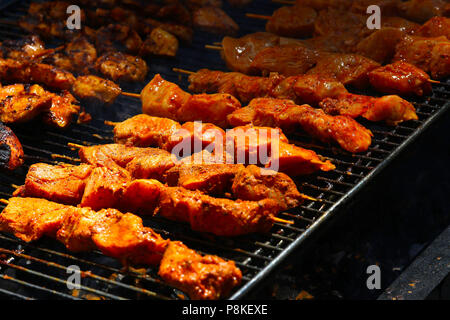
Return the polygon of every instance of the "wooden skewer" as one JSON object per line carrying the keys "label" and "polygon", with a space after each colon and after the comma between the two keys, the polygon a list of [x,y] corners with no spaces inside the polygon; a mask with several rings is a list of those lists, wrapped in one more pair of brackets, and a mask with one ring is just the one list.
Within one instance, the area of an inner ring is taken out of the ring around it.
{"label": "wooden skewer", "polygon": [[122,95],[131,97],[140,99],[141,97],[141,95],[136,93],[122,92],[121,93]]}
{"label": "wooden skewer", "polygon": [[61,159],[65,159],[77,162],[81,162],[81,160],[79,159],[67,156],[58,154],[51,154],[52,159],[61,158]]}
{"label": "wooden skewer", "polygon": [[209,45],[208,44],[204,46],[206,47],[204,48],[208,49],[217,50],[219,51],[223,49],[221,46]]}
{"label": "wooden skewer", "polygon": [[428,82],[437,84],[441,84],[441,82],[439,81],[434,80],[430,79],[428,79]]}
{"label": "wooden skewer", "polygon": [[293,224],[296,222],[292,221],[283,219],[277,217],[273,217],[272,220],[276,222],[284,223],[289,224]]}
{"label": "wooden skewer", "polygon": [[9,204],[9,201],[5,199],[0,199],[0,203],[3,203],[7,205]]}
{"label": "wooden skewer", "polygon": [[15,184],[11,184],[12,187],[16,189],[20,188],[20,186]]}
{"label": "wooden skewer", "polygon": [[71,147],[80,149],[85,147],[87,147],[82,145],[69,142],[69,143],[66,144],[70,147]]}
{"label": "wooden skewer", "polygon": [[314,198],[304,194],[301,194],[301,196],[302,198],[307,200],[318,201],[319,201],[320,203],[321,199]]}
{"label": "wooden skewer", "polygon": [[171,69],[175,72],[191,75],[192,74],[195,74],[195,72],[183,69],[177,68],[173,68]]}
{"label": "wooden skewer", "polygon": [[105,125],[111,126],[115,126],[117,125],[121,123],[119,122],[114,122],[106,120],[104,122]]}
{"label": "wooden skewer", "polygon": [[246,16],[250,18],[254,18],[258,19],[267,20],[271,19],[271,16],[261,15],[260,14],[246,13]]}

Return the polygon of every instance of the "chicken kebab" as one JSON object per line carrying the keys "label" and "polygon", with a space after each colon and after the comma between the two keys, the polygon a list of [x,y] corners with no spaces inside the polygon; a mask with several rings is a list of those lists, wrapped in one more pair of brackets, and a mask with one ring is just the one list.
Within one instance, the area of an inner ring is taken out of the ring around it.
{"label": "chicken kebab", "polygon": [[143,226],[142,219],[130,213],[123,213],[114,209],[104,209],[97,211],[87,208],[76,207],[60,204],[43,199],[35,198],[21,198],[13,197],[8,200],[7,205],[0,215],[0,231],[12,233],[21,240],[28,242],[37,240],[45,236],[55,238],[69,250],[75,252],[91,251],[97,249],[105,255],[118,259],[126,266],[131,265],[140,265],[159,266],[159,276],[169,284],[187,293],[191,299],[217,299],[227,297],[233,288],[241,283],[242,274],[233,261],[227,261],[212,255],[201,255],[180,242],[162,238],[159,234],[150,228]]}
{"label": "chicken kebab", "polygon": [[[217,125],[221,127],[236,126],[236,122],[230,122],[231,117],[242,110],[239,101],[231,95],[226,93],[210,94],[198,94],[192,95],[184,91],[177,85],[167,81],[156,75],[141,92],[142,108],[144,113],[154,116],[167,118],[178,121],[185,122],[200,121]],[[292,131],[296,128],[300,128],[314,137],[325,142],[336,142],[343,148],[351,152],[359,152],[367,150],[371,142],[371,132],[347,116],[330,116],[307,105],[298,106],[289,101],[278,101],[266,99],[267,108],[260,113],[262,121],[257,125],[272,127],[280,126],[288,131]],[[285,106],[290,106],[286,110]]]}
{"label": "chicken kebab", "polygon": [[11,129],[0,122],[0,169],[14,170],[22,165],[24,161],[24,154],[22,146],[16,135],[15,135]]}

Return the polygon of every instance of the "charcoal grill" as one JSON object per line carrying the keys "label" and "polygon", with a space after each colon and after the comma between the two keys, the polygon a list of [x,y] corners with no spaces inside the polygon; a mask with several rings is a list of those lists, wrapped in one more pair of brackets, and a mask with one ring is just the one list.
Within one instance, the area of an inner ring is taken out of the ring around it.
{"label": "charcoal grill", "polygon": [[[307,201],[300,207],[281,214],[280,217],[295,221],[293,225],[276,223],[269,234],[244,236],[231,239],[193,232],[186,225],[157,218],[144,219],[144,224],[160,232],[163,236],[182,241],[192,248],[202,253],[215,254],[227,259],[234,260],[243,273],[243,283],[233,293],[230,299],[242,299],[291,254],[336,217],[345,214],[344,207],[380,172],[427,128],[446,112],[450,105],[450,81],[433,85],[433,96],[413,101],[419,117],[419,121],[411,121],[392,127],[370,123],[364,123],[374,134],[372,146],[364,153],[353,155],[331,146],[319,143],[301,134],[291,137],[297,144],[312,149],[331,160],[337,167],[334,172],[321,173],[296,181],[302,192],[320,201]],[[153,267],[144,271],[132,269],[124,271],[118,261],[104,256],[98,251],[80,254],[70,253],[59,243],[51,239],[43,239],[37,242],[27,244],[7,234],[0,233],[0,298],[33,299],[180,299],[187,298],[183,293],[169,286],[159,279]],[[45,126],[36,121],[23,125],[12,126],[14,131],[21,141],[27,156],[24,166],[14,173],[0,173],[0,198],[9,198],[15,186],[22,184],[29,166],[35,162],[57,163],[62,162],[76,164],[77,152],[68,147],[67,143],[91,145],[113,142],[111,128],[104,125],[104,120],[121,121],[141,111],[140,101],[129,97],[122,96],[110,107],[84,106],[94,119],[88,124],[73,124],[69,129],[62,131]],[[177,82],[186,90],[188,85],[187,78],[172,71],[173,67],[195,71],[202,68],[227,70],[218,52],[205,50],[204,46],[221,40],[221,37],[197,32],[191,47],[181,47],[176,59],[152,58],[149,63],[150,73],[146,82],[122,86],[125,91],[139,92],[155,73],[160,73],[164,79]],[[245,10],[225,8],[241,27],[240,34],[244,34],[264,30],[264,22],[244,17],[244,11],[270,15],[278,6],[268,0],[263,3],[257,1]],[[0,11],[0,40],[22,37],[22,31],[12,23],[8,23],[4,20],[15,21],[26,12],[28,1],[17,1]],[[82,285],[79,290],[67,289],[68,268],[73,265],[78,266],[82,272]]]}

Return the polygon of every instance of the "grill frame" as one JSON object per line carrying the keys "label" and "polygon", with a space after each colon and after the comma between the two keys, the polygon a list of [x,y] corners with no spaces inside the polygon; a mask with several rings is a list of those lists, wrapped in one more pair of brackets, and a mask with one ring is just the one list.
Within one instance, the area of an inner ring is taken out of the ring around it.
{"label": "grill frame", "polygon": [[[253,235],[235,240],[228,240],[213,236],[215,242],[209,242],[208,236],[189,232],[188,227],[157,219],[144,219],[145,224],[153,227],[164,236],[181,240],[205,253],[219,253],[223,257],[229,258],[239,254],[232,248],[235,242],[245,249],[254,246],[243,255],[248,257],[238,262],[238,266],[247,270],[244,274],[245,283],[235,291],[229,299],[234,300],[243,298],[269,275],[290,255],[334,218],[345,213],[343,208],[351,201],[388,165],[446,112],[450,106],[450,80],[440,85],[433,85],[434,93],[429,100],[418,100],[417,104],[419,117],[427,119],[402,124],[394,128],[387,128],[381,125],[362,122],[375,132],[374,142],[368,152],[354,156],[331,147],[316,143],[304,135],[293,137],[303,146],[310,147],[319,153],[333,158],[338,167],[334,172],[315,175],[299,183],[322,202],[307,202],[299,208],[293,209],[297,214],[296,218],[289,215],[283,217],[294,218],[296,222],[294,227],[277,224],[270,235]],[[14,127],[13,129],[24,144],[25,152],[31,156],[27,160],[27,165],[38,161],[51,162],[60,159],[71,162],[64,158],[51,158],[54,151],[67,157],[73,155],[62,141],[83,144],[87,143],[110,143],[111,132],[101,125],[103,119],[119,121],[139,112],[140,104],[131,98],[121,97],[117,103],[105,110],[87,109],[93,115],[94,121],[87,125],[74,125],[66,132],[45,128],[36,121],[30,125]],[[81,260],[77,255],[70,253],[52,240],[46,240],[33,244],[26,244],[7,235],[0,234],[0,247],[6,243],[16,243],[18,248],[7,252],[9,258],[5,260],[1,258],[4,249],[0,249],[0,298],[2,293],[18,298],[28,298],[25,294],[15,292],[2,288],[2,279],[30,289],[38,290],[63,298],[79,298],[48,288],[35,288],[33,283],[5,276],[5,272],[12,269],[30,273],[12,262],[23,259],[37,263],[40,258],[32,255],[24,256],[20,251],[25,248],[33,253],[36,249],[41,257],[50,251],[61,259],[73,260],[83,264],[98,268],[95,264],[99,252],[85,255],[95,260]],[[157,58],[151,60],[151,78],[155,72],[160,72],[166,80],[179,82],[183,88],[187,87],[186,78],[172,72],[168,67],[186,68],[185,59],[193,71],[208,65],[214,69],[226,69],[217,52],[205,52],[205,61],[197,62],[198,52],[205,45],[221,38],[197,33],[192,47],[181,47],[179,56],[185,60]],[[151,269],[149,278],[133,271],[121,275],[150,282],[168,295],[159,294],[158,298],[177,298],[177,291],[164,284],[157,277]],[[6,188],[5,183],[23,183],[25,167],[18,172],[0,175],[5,182],[0,183],[0,196],[9,198],[11,189]],[[264,24],[259,21],[244,20],[243,13],[226,7],[236,21],[245,21],[241,34],[262,30]],[[103,290],[103,286],[111,280],[104,278],[92,288],[88,285],[84,291],[110,298],[123,298],[108,292],[117,288]],[[23,14],[24,0],[18,6],[5,12],[0,11],[0,16],[13,20]],[[279,6],[272,4],[266,4],[262,6],[251,6],[247,12],[269,13]],[[1,24],[0,38],[19,36],[14,27]],[[123,89],[137,92],[144,84],[134,85],[124,85]],[[55,261],[46,261],[41,263],[56,269]],[[35,128],[43,130],[42,136],[32,136]],[[113,285],[125,288],[128,284],[120,280]],[[39,276],[51,281],[50,271]],[[143,290],[134,284],[129,290],[136,292]],[[85,278],[95,278],[99,275],[85,273]],[[36,141],[47,147],[42,148],[33,146]],[[293,239],[288,235],[297,233],[301,233]],[[112,272],[120,272],[119,267],[114,267]],[[351,179],[357,179],[357,183],[350,183]],[[7,266],[6,271],[1,270],[1,266]],[[107,262],[116,265],[110,258]],[[273,245],[277,241],[284,245]],[[343,169],[350,168],[351,174]],[[269,259],[265,254],[274,256]]]}

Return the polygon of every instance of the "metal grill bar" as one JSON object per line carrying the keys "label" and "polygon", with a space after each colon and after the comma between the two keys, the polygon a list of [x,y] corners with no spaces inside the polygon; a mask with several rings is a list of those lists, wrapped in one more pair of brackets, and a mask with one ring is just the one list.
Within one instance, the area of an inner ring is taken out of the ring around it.
{"label": "metal grill bar", "polygon": [[[193,249],[206,254],[216,254],[224,258],[234,260],[244,273],[243,284],[230,299],[240,299],[267,276],[279,264],[332,217],[343,212],[342,208],[401,152],[449,108],[450,83],[433,84],[433,96],[413,101],[421,120],[408,122],[394,127],[362,121],[374,134],[372,146],[365,153],[353,155],[334,147],[315,141],[305,134],[297,133],[292,141],[301,146],[312,149],[333,162],[337,167],[335,171],[302,178],[296,181],[302,192],[319,200],[306,202],[301,206],[280,215],[295,221],[293,225],[276,224],[269,234],[240,237],[231,239],[196,233],[184,224],[157,218],[144,218],[144,224],[153,228],[167,238],[182,240]],[[26,244],[8,235],[0,235],[0,271],[0,294],[19,299],[39,298],[44,294],[54,297],[71,299],[90,298],[85,296],[77,297],[65,289],[65,280],[62,275],[70,264],[78,264],[88,271],[83,281],[83,291],[112,299],[142,298],[173,299],[185,298],[181,293],[159,280],[154,268],[147,269],[145,274],[130,270],[122,270],[116,260],[105,257],[97,251],[81,255],[69,253],[55,241],[43,239],[35,244]],[[16,172],[0,175],[0,197],[8,198],[14,189],[11,185],[21,185],[29,166],[37,161],[56,164],[60,161],[77,164],[78,152],[67,146],[68,141],[86,146],[113,142],[111,127],[104,125],[104,120],[121,121],[140,112],[140,101],[127,97],[119,97],[115,103],[107,108],[85,106],[87,111],[94,116],[90,124],[74,124],[65,131],[44,127],[38,120],[26,125],[12,126],[22,143],[27,154],[25,165]],[[204,51],[204,45],[220,41],[222,37],[196,33],[192,47],[180,47],[179,59],[155,58],[148,63],[152,72],[147,80],[159,72],[165,79],[179,83],[183,89],[187,89],[187,78],[172,72],[173,67],[195,70],[207,67],[212,69],[227,70],[218,53]],[[241,35],[264,29],[264,22],[247,19],[241,10],[227,9],[242,27]],[[21,1],[19,5],[7,11],[0,11],[0,19],[14,21],[26,11],[28,1]],[[23,33],[17,26],[0,23],[0,40],[20,37]],[[274,4],[259,2],[248,9],[249,12],[270,13],[278,6]],[[146,82],[134,85],[126,84],[123,89],[132,92],[140,92]],[[17,285],[20,291],[9,290],[11,285]],[[201,51],[203,59],[197,59]]]}

